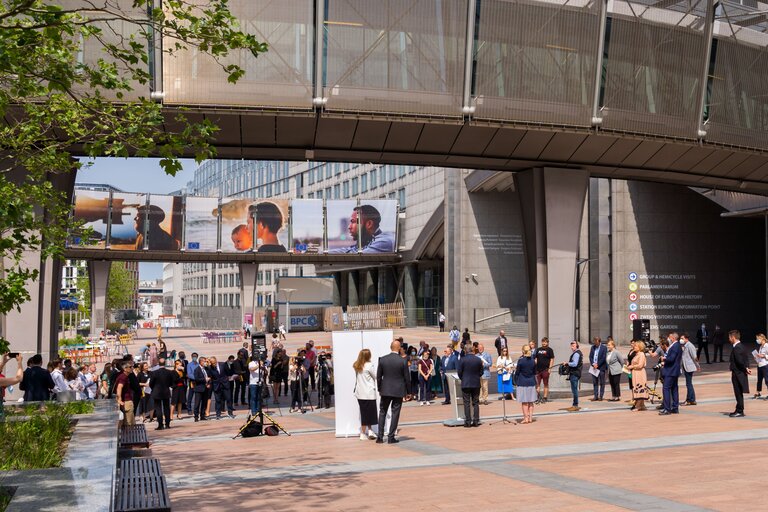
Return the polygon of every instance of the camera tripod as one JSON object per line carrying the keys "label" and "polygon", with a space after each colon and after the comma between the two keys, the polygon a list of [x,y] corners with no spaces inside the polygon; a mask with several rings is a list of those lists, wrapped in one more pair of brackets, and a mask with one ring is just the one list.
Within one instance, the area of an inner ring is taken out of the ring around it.
{"label": "camera tripod", "polygon": [[650,398],[650,403],[653,404],[655,399],[662,400],[662,396],[656,391],[657,384],[660,379],[660,369],[655,369],[655,377],[652,389],[646,383],[646,388],[649,394]]}
{"label": "camera tripod", "polygon": [[265,426],[264,419],[266,417],[270,424],[284,433],[289,436],[292,435],[287,431],[278,423],[270,416],[261,409],[257,415],[250,416],[245,424],[241,427],[236,435],[231,439],[235,439],[242,436],[243,431],[250,425],[258,419],[260,424],[262,425],[262,430],[260,436],[266,435],[264,431]]}

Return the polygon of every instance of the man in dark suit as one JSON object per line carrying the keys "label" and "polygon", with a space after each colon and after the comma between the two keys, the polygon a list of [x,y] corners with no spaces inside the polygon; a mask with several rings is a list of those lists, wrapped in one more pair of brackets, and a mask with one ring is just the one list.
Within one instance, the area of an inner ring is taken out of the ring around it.
{"label": "man in dark suit", "polygon": [[663,379],[663,400],[662,409],[659,413],[660,415],[679,414],[679,404],[678,381],[681,372],[682,352],[682,348],[679,342],[679,335],[675,332],[671,332],[668,337],[670,345],[664,358],[662,358],[663,366],[661,370],[661,374]]}
{"label": "man in dark suit", "polygon": [[395,438],[403,399],[407,392],[407,382],[411,378],[406,360],[399,355],[401,345],[399,341],[393,341],[391,345],[391,353],[380,358],[377,370],[377,386],[381,396],[377,438],[376,443],[383,443],[383,434],[387,412],[391,406],[392,413],[388,438],[388,443],[392,444],[400,442]]}
{"label": "man in dark suit", "polygon": [[494,345],[497,350],[498,356],[501,356],[502,349],[508,347],[507,339],[503,330],[501,330],[498,337],[495,340]]}
{"label": "man in dark suit", "polygon": [[194,370],[193,375],[194,385],[193,389],[194,395],[194,421],[203,420],[207,419],[205,414],[207,403],[207,391],[211,388],[210,378],[205,368],[209,364],[205,358],[201,358],[199,362],[200,363]]}
{"label": "man in dark suit", "polygon": [[216,409],[216,419],[221,419],[225,403],[229,418],[235,418],[231,390],[231,382],[234,371],[225,363],[218,363],[215,357],[210,357],[211,378],[213,390],[216,400],[215,411]]}
{"label": "man in dark suit", "polygon": [[459,361],[457,370],[461,382],[464,411],[464,427],[479,427],[479,396],[483,371],[483,361],[476,353],[480,351],[475,347],[475,354],[465,356]]}
{"label": "man in dark suit", "polygon": [[710,364],[708,345],[709,343],[709,336],[710,334],[707,328],[705,323],[702,323],[696,335],[697,343],[697,351],[696,356],[697,360],[700,360],[700,355],[702,351],[704,352],[707,364]]}
{"label": "man in dark suit", "polygon": [[455,371],[457,368],[457,360],[453,349],[453,345],[449,344],[444,351],[441,362],[441,374],[442,382],[445,393],[445,399],[442,403],[444,406],[451,403],[449,379],[445,374],[450,371]]}
{"label": "man in dark suit", "polygon": [[[719,325],[715,325],[714,331],[712,335],[712,339],[714,347],[713,357],[712,361],[716,363],[717,362],[724,362],[723,357],[723,349],[725,342],[725,333],[721,329]],[[719,361],[718,358],[718,352],[719,354]]]}
{"label": "man in dark suit", "polygon": [[165,367],[165,358],[158,358],[159,368],[150,373],[149,382],[149,386],[151,390],[151,396],[155,405],[155,413],[158,423],[156,430],[162,430],[165,428],[170,428],[171,419],[170,408],[171,388],[177,383],[178,375],[176,372]]}
{"label": "man in dark suit", "polygon": [[24,402],[41,401],[46,401],[50,399],[50,391],[56,387],[50,373],[45,369],[41,367],[43,360],[41,354],[36,354],[29,359],[29,366],[24,372],[22,381],[19,386],[24,392]]}
{"label": "man in dark suit", "polygon": [[748,377],[751,373],[747,352],[747,350],[740,341],[740,333],[737,329],[729,332],[729,341],[732,345],[732,349],[729,360],[729,365],[732,376],[732,384],[736,401],[736,410],[728,415],[731,417],[744,417],[744,402],[743,395],[749,393]]}
{"label": "man in dark suit", "polygon": [[599,371],[599,376],[592,375],[593,389],[594,396],[590,401],[603,401],[605,386],[605,379],[607,368],[607,347],[602,344],[600,337],[593,338],[593,344],[590,350],[589,363],[594,369]]}

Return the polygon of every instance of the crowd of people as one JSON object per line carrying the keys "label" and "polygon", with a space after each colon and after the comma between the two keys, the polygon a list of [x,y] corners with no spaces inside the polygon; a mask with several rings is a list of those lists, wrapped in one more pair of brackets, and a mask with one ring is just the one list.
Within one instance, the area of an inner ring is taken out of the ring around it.
{"label": "crowd of people", "polygon": [[[588,372],[592,385],[592,401],[622,401],[621,376],[627,376],[630,411],[646,411],[646,403],[653,395],[663,401],[657,408],[660,415],[679,414],[679,407],[697,405],[693,376],[701,370],[700,354],[707,356],[708,329],[702,324],[693,343],[686,333],[671,332],[657,342],[633,340],[626,355],[621,352],[612,338],[594,337],[586,358],[577,341],[570,342],[570,355],[559,364],[546,336],[538,345],[534,339],[518,349],[511,347],[503,330],[495,340],[496,360],[465,329],[463,333],[453,326],[441,355],[425,341],[410,347],[401,336],[392,341],[391,353],[374,364],[369,349],[361,350],[353,367],[356,374],[355,395],[359,403],[361,422],[360,438],[383,442],[383,423],[390,408],[393,423],[386,438],[394,443],[401,403],[416,399],[421,406],[431,405],[436,397],[443,395],[442,404],[450,404],[452,399],[449,383],[452,373],[459,377],[464,409],[464,427],[479,426],[479,405],[488,403],[489,380],[495,372],[500,399],[516,400],[522,408],[522,424],[532,423],[534,405],[549,401],[549,380],[554,371],[569,380],[573,399],[568,412],[580,411],[579,387]],[[270,398],[275,406],[280,396],[290,397],[290,412],[305,412],[315,392],[318,407],[331,408],[334,389],[332,354],[316,350],[311,340],[290,356],[277,335],[273,335],[271,350],[262,357],[252,357],[247,344],[223,361],[193,353],[188,360],[184,352],[169,351],[162,339],[145,345],[135,357],[129,354],[105,364],[100,373],[94,364],[74,364],[70,359],[53,359],[44,367],[40,353],[29,358],[22,372],[22,355],[12,354],[18,365],[16,376],[1,375],[12,356],[5,353],[0,360],[0,388],[19,384],[26,402],[56,399],[117,399],[125,424],[134,424],[137,417],[145,422],[156,421],[159,429],[170,428],[172,418],[194,417],[194,421],[208,421],[213,406],[215,418],[234,417],[237,406],[247,407],[249,415],[256,415]],[[741,342],[739,330],[726,333],[732,348],[729,361],[736,406],[730,417],[744,417],[744,395],[749,393],[749,354]],[[757,388],[753,398],[762,399],[763,384],[768,385],[768,339],[759,333],[752,356],[757,365]],[[679,400],[678,382],[683,375],[687,390],[683,402]],[[649,385],[647,369],[654,370],[654,386]],[[712,335],[713,339],[721,338],[719,326]],[[607,378],[610,389],[610,399],[605,396]],[[655,390],[661,381],[661,397]],[[378,412],[376,408],[377,395],[381,398]]]}
{"label": "crowd of people", "polygon": [[193,417],[195,422],[208,420],[213,407],[216,420],[226,416],[234,418],[237,405],[246,407],[250,415],[259,414],[264,400],[271,398],[276,405],[280,394],[291,397],[291,412],[305,412],[307,407],[312,407],[312,393],[317,392],[317,407],[330,408],[334,391],[332,355],[322,350],[318,352],[312,340],[290,357],[276,336],[272,341],[271,357],[260,359],[251,356],[246,342],[236,353],[219,362],[215,356],[205,357],[193,352],[188,360],[184,351],[169,351],[162,339],[141,348],[135,356],[127,354],[108,363],[98,372],[95,364],[76,364],[70,359],[53,359],[44,369],[42,356],[38,353],[27,360],[26,369],[22,367],[22,355],[14,354],[18,368],[15,377],[2,377],[1,373],[11,357],[6,353],[0,360],[0,383],[3,388],[17,384],[24,393],[24,401],[115,399],[120,407],[122,424],[134,425],[137,418],[146,422],[156,421],[158,430],[170,428],[171,420]]}
{"label": "crowd of people", "polygon": [[[402,402],[417,398],[420,405],[429,405],[433,397],[442,392],[445,398],[443,405],[452,403],[448,380],[453,372],[459,377],[463,402],[464,428],[479,426],[479,405],[488,403],[488,383],[492,372],[496,373],[500,400],[509,399],[520,403],[522,411],[521,424],[532,423],[534,404],[546,403],[549,399],[549,379],[555,368],[555,355],[546,337],[537,345],[535,339],[522,346],[516,358],[511,355],[511,348],[504,332],[500,332],[494,343],[498,355],[494,362],[481,343],[472,341],[468,328],[462,333],[454,325],[449,334],[449,341],[440,358],[435,348],[422,341],[417,346],[409,346],[401,336],[392,341],[390,354],[379,359],[375,366],[368,349],[361,350],[353,366],[356,375],[355,396],[358,401],[361,421],[360,440],[375,439],[380,443],[384,442],[384,426],[387,415],[391,412],[390,430],[385,434],[389,443],[397,443],[396,434]],[[593,394],[589,401],[621,402],[621,378],[626,374],[630,396],[628,402],[631,411],[646,411],[646,402],[652,395],[663,399],[657,409],[660,415],[678,414],[680,406],[697,406],[693,377],[701,368],[699,357],[707,336],[706,325],[701,325],[695,346],[686,333],[671,332],[657,344],[631,340],[629,352],[624,356],[610,335],[605,342],[599,337],[594,337],[586,360],[578,341],[571,341],[569,357],[557,366],[557,372],[570,382],[573,404],[565,410],[579,412],[579,389],[585,371],[590,375]],[[734,330],[727,334],[732,348],[729,361],[736,406],[730,417],[744,417],[743,397],[750,392],[746,376],[751,375],[747,353],[740,340],[741,332]],[[761,400],[762,384],[768,385],[768,343],[765,334],[756,336],[757,349],[751,353],[757,364],[757,391],[753,397]],[[681,375],[685,378],[686,392],[684,403],[679,403],[678,382]],[[649,367],[653,369],[655,377],[653,388],[649,385],[647,371]],[[605,397],[606,377],[610,387],[610,398]],[[662,396],[655,392],[658,381],[662,383]],[[376,408],[377,393],[380,399],[378,412]],[[373,425],[378,425],[378,431],[374,432]]]}

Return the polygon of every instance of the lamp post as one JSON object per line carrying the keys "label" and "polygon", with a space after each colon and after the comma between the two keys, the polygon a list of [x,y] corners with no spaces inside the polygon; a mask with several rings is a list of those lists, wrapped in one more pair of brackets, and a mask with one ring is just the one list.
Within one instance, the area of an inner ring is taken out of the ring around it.
{"label": "lamp post", "polygon": [[290,332],[291,319],[290,316],[290,301],[291,295],[296,289],[286,288],[279,291],[284,292],[286,301],[286,327],[285,325],[286,332]]}

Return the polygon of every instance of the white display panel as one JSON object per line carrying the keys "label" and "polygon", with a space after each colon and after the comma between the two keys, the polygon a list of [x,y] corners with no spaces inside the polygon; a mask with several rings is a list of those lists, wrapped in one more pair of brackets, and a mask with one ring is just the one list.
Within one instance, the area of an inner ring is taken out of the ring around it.
{"label": "white display panel", "polygon": [[360,350],[367,347],[371,352],[374,371],[378,365],[378,359],[389,353],[393,335],[393,330],[379,330],[377,331],[340,331],[332,333],[334,368],[336,437],[355,437],[359,436],[360,422],[359,406],[354,394],[356,378],[355,372],[352,366],[356,360]]}

